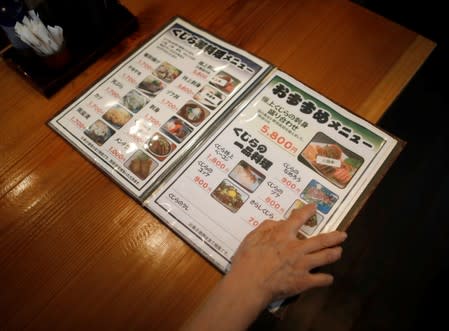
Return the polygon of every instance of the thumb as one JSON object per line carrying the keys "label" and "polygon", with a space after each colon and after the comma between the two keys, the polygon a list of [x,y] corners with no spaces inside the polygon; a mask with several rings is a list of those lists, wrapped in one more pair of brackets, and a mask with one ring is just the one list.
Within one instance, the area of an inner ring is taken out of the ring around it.
{"label": "thumb", "polygon": [[298,231],[305,222],[313,216],[315,215],[316,209],[316,205],[312,203],[312,204],[305,205],[304,207],[298,209],[294,209],[286,221],[289,223],[292,233],[296,236]]}

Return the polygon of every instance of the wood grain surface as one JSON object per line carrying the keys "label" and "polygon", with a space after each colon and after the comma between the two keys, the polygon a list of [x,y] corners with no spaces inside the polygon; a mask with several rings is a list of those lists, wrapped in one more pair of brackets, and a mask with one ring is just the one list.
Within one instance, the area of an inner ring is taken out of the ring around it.
{"label": "wood grain surface", "polygon": [[[151,1],[123,0],[123,4],[139,19],[139,30],[118,44],[48,100],[1,60],[0,67],[0,330],[36,329],[47,330],[177,330],[222,276],[216,269],[123,191],[118,186],[47,126],[47,122],[59,111],[110,70],[142,43],[153,35],[173,16],[180,15],[217,36],[270,62],[342,106],[374,123],[379,120],[436,46],[433,42],[351,2],[340,0],[290,0]],[[340,299],[327,297],[327,291],[311,291],[292,304],[285,319],[276,322],[276,329],[325,330],[324,325],[335,325],[334,331],[347,329],[334,310],[326,309],[337,303],[343,312],[349,314],[358,308],[356,303],[345,305]],[[341,264],[335,277],[353,277],[357,271]]]}

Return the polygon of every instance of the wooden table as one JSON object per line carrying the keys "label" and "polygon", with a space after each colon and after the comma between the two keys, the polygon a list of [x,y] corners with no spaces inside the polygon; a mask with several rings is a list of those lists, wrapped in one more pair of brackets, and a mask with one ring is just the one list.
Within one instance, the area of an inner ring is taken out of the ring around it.
{"label": "wooden table", "polygon": [[[312,0],[242,1],[231,0],[211,1],[145,1],[130,0],[120,2],[137,16],[140,24],[139,30],[114,48],[74,79],[50,99],[46,99],[2,61],[0,61],[0,182],[0,330],[15,330],[23,328],[54,330],[78,329],[175,330],[186,320],[222,276],[216,269],[130,197],[51,129],[46,124],[59,110],[128,55],[136,46],[155,32],[174,15],[180,15],[220,37],[269,61],[333,100],[372,122],[376,123],[434,49],[434,43],[349,1],[336,0],[316,1]],[[325,291],[313,290],[292,303],[284,319],[276,322],[278,330],[296,324],[295,330],[324,327],[323,321],[334,326],[333,330],[344,330],[339,317],[331,314],[325,305]],[[351,277],[350,267],[337,273],[339,277]]]}

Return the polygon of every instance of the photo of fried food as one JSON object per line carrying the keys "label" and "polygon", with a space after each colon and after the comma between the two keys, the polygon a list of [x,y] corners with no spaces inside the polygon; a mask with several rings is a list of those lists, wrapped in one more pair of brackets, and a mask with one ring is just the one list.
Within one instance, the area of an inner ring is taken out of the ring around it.
{"label": "photo of fried food", "polygon": [[363,158],[342,146],[329,137],[320,132],[314,137],[298,157],[298,160],[314,170],[339,188],[345,188],[346,186],[363,163]]}
{"label": "photo of fried food", "polygon": [[125,167],[127,168],[142,180],[146,179],[151,172],[157,167],[157,162],[153,160],[146,154],[142,151],[138,149],[125,163]]}
{"label": "photo of fried food", "polygon": [[119,129],[129,121],[132,117],[132,116],[126,109],[119,105],[114,105],[106,111],[106,113],[102,116],[104,120],[111,124],[114,128]]}

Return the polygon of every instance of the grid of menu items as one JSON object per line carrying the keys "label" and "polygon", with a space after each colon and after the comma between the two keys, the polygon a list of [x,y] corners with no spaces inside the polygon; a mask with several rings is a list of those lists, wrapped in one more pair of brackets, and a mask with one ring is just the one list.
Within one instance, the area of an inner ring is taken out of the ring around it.
{"label": "grid of menu items", "polygon": [[337,229],[364,190],[391,153],[398,142],[389,135],[320,95],[281,71],[277,70],[261,86],[248,103],[243,106],[207,140],[202,149],[186,160],[184,166],[162,185],[144,204],[199,250],[223,272],[229,267],[233,255],[243,238],[266,219],[282,220],[288,218],[292,210],[310,203],[317,204],[317,213],[300,228],[300,235],[306,237]]}
{"label": "grid of menu items", "polygon": [[51,120],[49,124],[135,197],[139,198],[169,169],[182,159],[189,149],[199,142],[204,133],[221,118],[225,117],[235,103],[247,92],[249,87],[263,77],[271,66],[265,62],[215,37],[177,17],[168,25]]}

